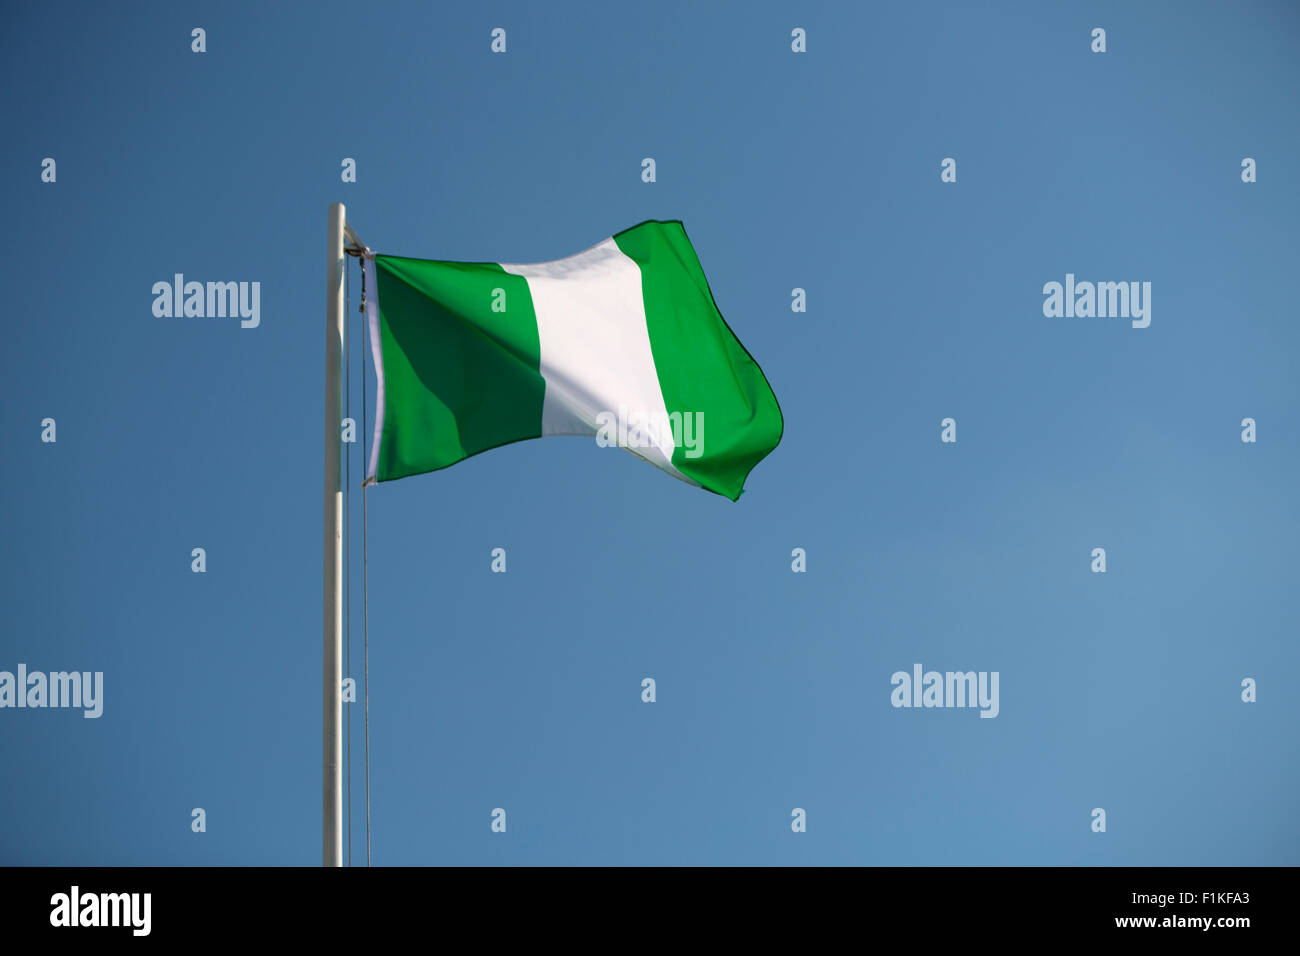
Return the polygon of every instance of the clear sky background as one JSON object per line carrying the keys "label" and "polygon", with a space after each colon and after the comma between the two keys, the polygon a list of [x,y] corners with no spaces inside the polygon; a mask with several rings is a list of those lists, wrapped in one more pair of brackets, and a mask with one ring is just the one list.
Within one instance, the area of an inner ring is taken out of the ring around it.
{"label": "clear sky background", "polygon": [[[375,251],[425,258],[526,262],[563,258],[647,218],[683,219],[726,320],[763,368],[784,410],[785,436],[736,504],[678,482],[624,452],[576,438],[523,442],[368,491],[373,860],[375,864],[1300,864],[1297,613],[1300,335],[1295,308],[1300,14],[1292,3],[840,4],[738,3],[7,4],[3,37],[3,279],[0,669],[104,671],[104,712],[0,710],[0,864],[317,864],[321,856],[321,644],[323,331],[327,206],[336,200]],[[892,673],[924,668],[1000,672],[1000,715],[890,707]],[[1152,282],[1152,321],[1044,318],[1042,286],[1070,272],[1082,280]],[[179,272],[196,281],[260,281],[262,321],[153,317],[151,286]],[[353,862],[364,862],[361,709],[351,710]],[[353,497],[352,675],[361,678],[359,493]],[[360,340],[353,310],[351,409],[360,413]],[[940,443],[940,420],[956,418],[958,443]],[[489,52],[492,28],[507,29],[507,54]],[[940,183],[942,158],[957,159],[958,183]],[[340,182],[342,158],[357,159],[358,183]],[[1108,573],[1090,572],[1092,548],[1107,549]],[[1258,161],[1258,183],[1240,181],[1242,157]],[[792,28],[807,29],[807,54],[790,52]],[[507,549],[507,574],[489,572],[494,547]],[[40,182],[42,158],[57,159],[57,183]],[[207,29],[207,53],[190,52],[193,27]],[[190,572],[193,547],[207,549],[207,573]],[[1240,701],[1244,677],[1258,680],[1258,703]],[[1240,441],[1242,418],[1258,422],[1258,443]],[[792,288],[807,289],[807,313],[791,312]],[[1096,26],[1107,29],[1107,53],[1089,52]],[[495,807],[508,811],[506,834],[489,831]],[[641,702],[642,678],[657,680],[657,703]],[[1107,810],[1107,833],[1091,832],[1092,808]],[[44,417],[57,420],[57,443],[40,442]],[[207,833],[190,832],[194,807],[207,810]],[[793,808],[807,810],[807,833],[790,831]],[[807,549],[807,573],[791,572],[794,547]],[[657,160],[657,183],[640,181],[645,156]]]}

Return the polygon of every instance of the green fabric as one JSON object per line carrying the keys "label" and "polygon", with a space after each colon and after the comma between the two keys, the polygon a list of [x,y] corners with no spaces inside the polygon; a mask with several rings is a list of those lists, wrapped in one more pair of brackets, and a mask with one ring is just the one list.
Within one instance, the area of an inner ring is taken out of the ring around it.
{"label": "green fabric", "polygon": [[703,413],[702,457],[686,458],[686,447],[677,446],[672,459],[673,466],[708,489],[737,501],[751,469],[778,445],[783,433],[783,418],[776,398],[761,370],[730,329],[718,309],[698,259],[680,220],[645,222],[613,236],[620,250],[640,266],[649,338],[666,410]]}
{"label": "green fabric", "polygon": [[[539,346],[536,320],[526,279],[505,273],[497,264],[433,261],[379,255],[375,257],[383,364],[385,412],[376,477],[381,482],[440,469],[491,448],[540,435],[545,383],[539,372]],[[506,312],[492,312],[494,288],[505,290]]]}

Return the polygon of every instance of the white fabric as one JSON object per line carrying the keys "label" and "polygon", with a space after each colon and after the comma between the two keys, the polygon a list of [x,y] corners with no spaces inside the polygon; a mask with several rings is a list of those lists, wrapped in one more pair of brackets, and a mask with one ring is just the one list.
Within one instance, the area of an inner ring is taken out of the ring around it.
{"label": "white fabric", "polygon": [[376,377],[376,401],[372,447],[367,472],[367,480],[374,480],[377,475],[377,465],[384,418],[384,373],[378,315],[378,289],[373,256],[367,255],[362,258],[366,295],[366,316],[369,330],[371,353],[373,358]]}
{"label": "white fabric", "polygon": [[[597,435],[599,414],[668,417],[650,345],[643,300],[640,269],[610,238],[576,255],[550,262],[523,265],[501,264],[504,271],[527,279],[538,327],[541,374],[545,381],[542,423],[542,435]],[[672,465],[673,435],[659,433],[653,446],[626,449],[681,479],[695,485]]]}

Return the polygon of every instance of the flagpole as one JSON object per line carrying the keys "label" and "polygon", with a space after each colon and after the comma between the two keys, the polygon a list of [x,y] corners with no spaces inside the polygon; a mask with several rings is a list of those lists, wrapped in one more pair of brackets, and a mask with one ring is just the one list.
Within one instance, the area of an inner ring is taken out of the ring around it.
{"label": "flagpole", "polygon": [[323,866],[342,866],[342,710],[341,706],[342,656],[342,495],[340,463],[343,398],[341,386],[345,306],[344,297],[344,253],[345,205],[335,202],[329,209],[327,260],[327,316],[325,365],[324,507],[323,654]]}

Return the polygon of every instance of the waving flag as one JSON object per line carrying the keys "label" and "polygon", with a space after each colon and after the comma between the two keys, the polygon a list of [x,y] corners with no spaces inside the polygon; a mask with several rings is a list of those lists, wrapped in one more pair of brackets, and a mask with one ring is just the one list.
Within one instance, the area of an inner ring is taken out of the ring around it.
{"label": "waving flag", "polygon": [[722,318],[692,246],[680,221],[646,221],[565,259],[526,265],[438,261],[378,255],[365,259],[369,331],[378,379],[377,406],[367,478],[382,482],[444,468],[475,454],[516,441],[554,435],[583,435],[623,448],[680,479],[737,501],[751,469],[779,443],[784,426],[778,403],[762,371]]}

